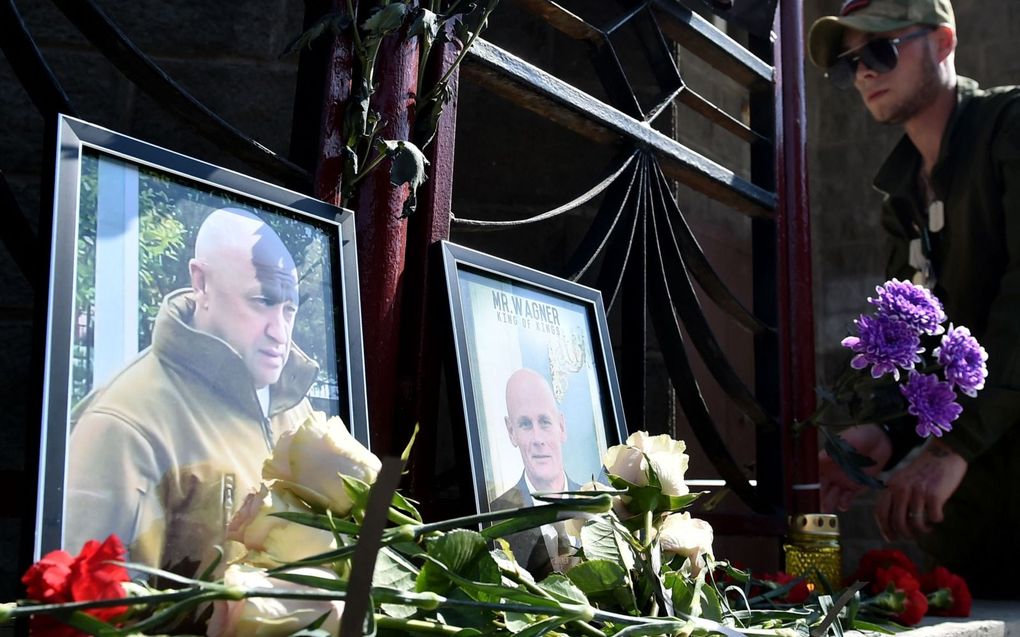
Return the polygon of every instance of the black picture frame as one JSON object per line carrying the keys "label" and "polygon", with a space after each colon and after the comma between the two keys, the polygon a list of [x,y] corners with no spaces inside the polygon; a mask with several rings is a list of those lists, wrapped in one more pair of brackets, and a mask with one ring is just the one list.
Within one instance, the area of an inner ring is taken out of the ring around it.
{"label": "black picture frame", "polygon": [[296,345],[320,366],[306,396],[314,409],[341,417],[361,444],[370,445],[353,213],[313,198],[62,114],[58,120],[43,373],[39,477],[33,559],[64,545],[65,516],[71,411],[86,393],[102,385],[147,347],[155,314],[166,288],[184,287],[195,234],[202,219],[215,209],[239,209],[271,227],[294,258],[300,299],[289,342]]}
{"label": "black picture frame", "polygon": [[559,452],[568,482],[574,485],[604,478],[601,459],[607,447],[622,443],[628,436],[601,292],[597,290],[449,242],[442,242],[441,248],[462,414],[467,437],[476,509],[479,513],[505,507],[506,497],[526,476],[524,453],[510,438],[505,385],[522,367],[539,374],[552,394],[562,415],[570,453]]}

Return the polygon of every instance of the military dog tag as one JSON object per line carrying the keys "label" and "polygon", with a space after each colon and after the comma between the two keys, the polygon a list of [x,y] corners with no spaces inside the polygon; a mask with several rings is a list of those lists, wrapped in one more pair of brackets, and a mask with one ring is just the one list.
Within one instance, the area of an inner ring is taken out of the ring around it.
{"label": "military dog tag", "polygon": [[944,226],[945,221],[944,216],[944,203],[940,200],[933,200],[928,207],[928,223],[930,232],[939,232]]}

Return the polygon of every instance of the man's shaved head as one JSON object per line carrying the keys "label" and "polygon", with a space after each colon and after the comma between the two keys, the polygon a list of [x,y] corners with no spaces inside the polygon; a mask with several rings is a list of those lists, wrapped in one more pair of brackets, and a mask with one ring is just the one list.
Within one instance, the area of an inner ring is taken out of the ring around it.
{"label": "man's shaved head", "polygon": [[567,489],[562,454],[562,445],[567,439],[564,418],[556,403],[551,387],[545,377],[534,370],[523,368],[512,373],[506,384],[506,401],[507,413],[505,424],[511,443],[519,449],[528,479],[534,487],[544,491],[562,491]]}
{"label": "man's shaved head", "polygon": [[256,387],[263,387],[276,382],[289,354],[294,317],[298,303],[298,285],[296,267],[292,256],[277,233],[253,213],[239,208],[223,208],[212,211],[199,229],[195,243],[195,257],[188,263],[197,302],[193,327],[226,341],[241,356],[251,373]]}

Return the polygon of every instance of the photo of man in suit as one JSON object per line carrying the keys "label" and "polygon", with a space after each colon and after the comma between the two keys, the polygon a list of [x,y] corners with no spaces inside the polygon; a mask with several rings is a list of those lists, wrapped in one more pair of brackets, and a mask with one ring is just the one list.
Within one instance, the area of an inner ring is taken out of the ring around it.
{"label": "photo of man in suit", "polygon": [[[543,504],[532,494],[548,494],[579,490],[579,485],[566,474],[563,461],[563,446],[568,438],[565,418],[558,406],[550,385],[544,376],[533,370],[522,368],[511,374],[506,385],[506,408],[505,427],[510,440],[520,453],[523,466],[521,476],[517,483],[490,503],[491,511],[503,510]],[[549,571],[555,559],[569,555],[572,549],[571,540],[564,530],[562,522],[510,535],[507,539],[518,562],[533,572]]]}

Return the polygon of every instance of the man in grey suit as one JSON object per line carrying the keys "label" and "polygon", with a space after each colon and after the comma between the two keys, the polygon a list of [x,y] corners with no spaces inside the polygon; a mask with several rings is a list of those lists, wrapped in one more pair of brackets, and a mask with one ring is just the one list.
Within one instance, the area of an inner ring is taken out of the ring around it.
{"label": "man in grey suit", "polygon": [[[531,496],[536,493],[553,493],[579,490],[579,485],[568,477],[563,466],[562,448],[567,436],[564,416],[557,406],[551,387],[545,377],[532,369],[523,368],[511,374],[506,386],[506,399],[507,413],[505,424],[511,442],[520,452],[524,468],[518,482],[490,503],[491,510],[502,510],[543,504]],[[551,560],[570,554],[571,545],[561,522],[509,535],[507,539],[518,562],[532,572],[545,572],[551,568]]]}

